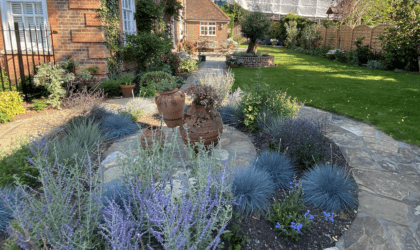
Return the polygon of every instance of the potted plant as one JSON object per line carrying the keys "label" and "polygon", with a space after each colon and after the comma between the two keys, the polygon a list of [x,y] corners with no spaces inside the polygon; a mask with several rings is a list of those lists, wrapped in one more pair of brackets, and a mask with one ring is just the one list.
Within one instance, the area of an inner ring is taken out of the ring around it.
{"label": "potted plant", "polygon": [[272,46],[275,47],[277,45],[278,41],[277,39],[271,39]]}
{"label": "potted plant", "polygon": [[85,87],[89,86],[90,81],[93,77],[89,70],[83,67],[80,67],[80,71],[76,74],[76,78],[75,80],[78,85],[78,89],[80,90],[84,87],[87,86]]}
{"label": "potted plant", "polygon": [[226,63],[228,67],[232,67],[233,68],[241,66],[244,64],[243,60],[242,60],[238,58],[231,58],[233,57],[226,59]]}
{"label": "potted plant", "polygon": [[176,83],[173,79],[163,79],[156,84],[156,88],[159,93],[159,95],[155,97],[155,102],[157,106],[160,115],[162,115],[165,122],[169,128],[173,128],[178,126],[182,123],[182,119],[184,114],[185,98],[185,93],[177,88]]}
{"label": "potted plant", "polygon": [[187,88],[187,94],[193,97],[193,101],[191,107],[186,112],[184,116],[182,125],[180,127],[180,133],[185,144],[189,141],[191,145],[195,145],[195,142],[200,142],[201,138],[205,146],[207,147],[213,144],[215,146],[217,145],[219,136],[223,131],[223,122],[219,112],[218,113],[217,108],[220,104],[220,98],[215,89],[209,85],[195,84]]}
{"label": "potted plant", "polygon": [[135,88],[135,84],[132,84],[134,79],[134,77],[130,74],[123,74],[119,79],[121,83],[120,87],[122,91],[123,95],[123,97],[132,97],[133,95],[133,89]]}

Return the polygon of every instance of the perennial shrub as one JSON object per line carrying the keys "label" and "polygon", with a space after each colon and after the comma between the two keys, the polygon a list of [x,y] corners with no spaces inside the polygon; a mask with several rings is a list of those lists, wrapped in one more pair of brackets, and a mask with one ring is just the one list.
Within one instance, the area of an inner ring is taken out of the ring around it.
{"label": "perennial shrub", "polygon": [[10,91],[6,92],[0,92],[0,114],[4,114],[11,118],[12,118],[16,115],[20,114],[24,114],[27,112],[26,111],[22,104],[22,100],[19,94],[19,92],[13,91]]}
{"label": "perennial shrub", "polygon": [[131,119],[131,115],[127,114],[113,114],[103,118],[100,128],[101,128],[103,135],[109,139],[122,138],[134,133],[138,131],[139,129],[138,125],[134,122]]}
{"label": "perennial shrub", "polygon": [[148,73],[144,74],[140,81],[140,84],[143,86],[147,86],[153,82],[156,84],[157,83],[165,79],[171,82],[173,80],[171,75],[165,72],[161,71],[152,71],[150,72],[146,72]]}
{"label": "perennial shrub", "polygon": [[315,167],[303,175],[302,180],[302,186],[305,190],[304,199],[306,203],[317,207],[327,211],[338,211],[342,209],[350,209],[355,208],[357,201],[357,186],[355,182],[351,177],[350,173],[345,170],[344,168],[333,165],[325,164],[315,165]]}
{"label": "perennial shrub", "polygon": [[230,91],[231,91],[233,84],[235,80],[234,74],[229,69],[227,72],[221,71],[215,71],[215,73],[199,74],[196,78],[195,80],[200,84],[206,86],[212,86],[216,91],[220,99],[220,104],[222,105],[226,103]]}
{"label": "perennial shrub", "polygon": [[367,63],[366,67],[370,69],[386,70],[386,66],[380,61],[376,60],[369,60]]}
{"label": "perennial shrub", "polygon": [[[325,152],[326,148],[322,147],[319,143],[323,137],[322,133],[318,127],[310,121],[304,118],[299,118],[295,119],[289,119],[283,123],[284,124],[273,132],[274,140],[274,144],[280,146],[280,150],[283,152],[287,149],[287,153],[291,158],[298,170],[305,170],[311,167],[317,163],[323,163],[325,160]],[[281,146],[280,144],[281,139]]]}

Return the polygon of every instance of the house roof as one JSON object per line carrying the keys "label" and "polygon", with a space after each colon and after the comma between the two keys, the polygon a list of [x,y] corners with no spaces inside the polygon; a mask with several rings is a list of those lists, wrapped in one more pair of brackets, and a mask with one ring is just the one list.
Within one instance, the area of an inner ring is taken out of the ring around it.
{"label": "house roof", "polygon": [[186,15],[185,19],[188,21],[198,20],[215,21],[223,21],[230,22],[230,18],[211,0],[186,0],[185,9]]}

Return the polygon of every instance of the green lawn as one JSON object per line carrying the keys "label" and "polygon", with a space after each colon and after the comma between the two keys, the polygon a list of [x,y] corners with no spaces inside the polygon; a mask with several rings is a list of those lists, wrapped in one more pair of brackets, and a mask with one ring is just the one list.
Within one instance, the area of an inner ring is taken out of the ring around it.
{"label": "green lawn", "polygon": [[[275,62],[278,66],[263,69],[265,81],[273,90],[281,88],[293,97],[297,97],[301,101],[306,101],[305,106],[311,106],[335,113],[347,116],[366,123],[375,125],[379,129],[396,139],[420,146],[420,74],[397,73],[389,71],[372,70],[340,63],[317,57],[299,53],[288,53],[285,49],[259,46],[259,51],[266,51],[275,56]],[[233,90],[240,86],[242,90],[251,84],[249,78],[255,78],[255,68],[233,68],[235,76],[235,82]]]}

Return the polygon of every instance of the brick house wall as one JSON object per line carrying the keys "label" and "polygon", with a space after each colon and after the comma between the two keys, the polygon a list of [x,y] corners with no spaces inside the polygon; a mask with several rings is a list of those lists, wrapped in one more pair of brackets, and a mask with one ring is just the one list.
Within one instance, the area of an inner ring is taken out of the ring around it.
{"label": "brick house wall", "polygon": [[228,27],[227,23],[216,22],[216,36],[200,36],[200,21],[191,21],[186,23],[187,30],[186,35],[186,40],[194,44],[195,45],[197,41],[205,40],[212,41],[216,41],[219,48],[221,44],[228,39]]}
{"label": "brick house wall", "polygon": [[[78,62],[80,66],[87,67],[96,66],[100,69],[95,78],[100,79],[106,77],[107,70],[107,66],[105,58],[109,57],[104,41],[104,37],[102,31],[97,27],[103,25],[96,11],[100,8],[100,0],[46,0],[48,19],[48,24],[53,32],[53,43],[55,58],[56,62],[64,61],[67,55],[71,55],[74,61]],[[0,51],[4,50],[3,37],[3,31],[0,31]],[[8,64],[13,66],[13,58],[8,55]],[[35,64],[38,64],[38,58],[35,56]],[[15,64],[17,69],[17,57],[15,57]],[[11,79],[14,80],[13,72],[11,72]],[[25,68],[25,73],[29,70]],[[2,18],[0,14],[0,23]],[[30,58],[30,65],[32,63]],[[23,64],[26,66],[26,62]]]}

